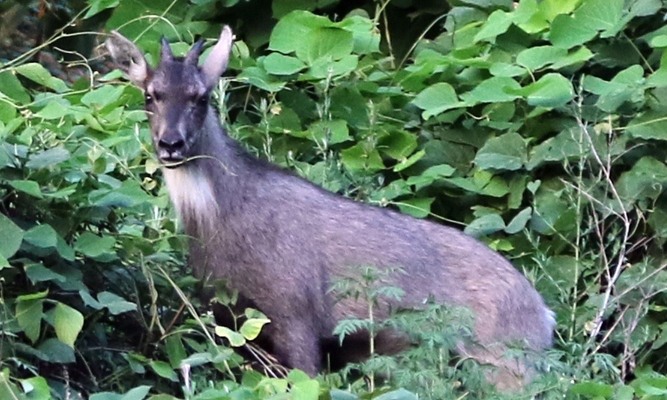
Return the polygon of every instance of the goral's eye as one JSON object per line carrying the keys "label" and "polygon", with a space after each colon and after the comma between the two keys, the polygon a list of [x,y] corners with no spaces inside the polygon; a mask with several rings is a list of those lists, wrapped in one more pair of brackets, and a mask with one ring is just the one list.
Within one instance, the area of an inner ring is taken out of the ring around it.
{"label": "goral's eye", "polygon": [[189,102],[194,106],[206,106],[208,103],[208,95],[206,94],[201,95],[197,94],[191,94],[189,98]]}
{"label": "goral's eye", "polygon": [[151,104],[153,102],[154,98],[150,94],[146,93],[145,94],[145,103],[147,104]]}

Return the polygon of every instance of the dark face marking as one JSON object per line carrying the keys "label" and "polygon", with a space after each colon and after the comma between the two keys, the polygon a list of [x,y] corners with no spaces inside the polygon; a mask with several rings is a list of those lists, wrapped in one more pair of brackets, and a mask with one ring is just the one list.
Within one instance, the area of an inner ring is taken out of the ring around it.
{"label": "dark face marking", "polygon": [[206,88],[199,68],[189,64],[180,59],[163,61],[147,82],[145,93],[145,107],[151,127],[154,145],[158,157],[163,164],[168,167],[177,167],[189,158],[200,154],[201,149],[196,145],[209,109],[210,92]]}

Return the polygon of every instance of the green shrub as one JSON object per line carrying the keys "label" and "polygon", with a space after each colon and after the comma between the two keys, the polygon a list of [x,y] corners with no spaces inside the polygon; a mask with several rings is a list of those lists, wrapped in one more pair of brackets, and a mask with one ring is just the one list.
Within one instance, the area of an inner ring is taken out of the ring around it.
{"label": "green shrub", "polygon": [[[196,34],[215,38],[223,20],[238,34],[228,80],[220,85],[221,115],[231,134],[257,153],[333,191],[380,206],[393,207],[411,215],[456,223],[505,255],[532,280],[558,316],[557,344],[543,361],[551,369],[527,393],[574,398],[656,398],[665,394],[665,315],[667,204],[663,188],[667,182],[667,75],[663,62],[667,33],[663,25],[664,6],[660,0],[488,0],[364,2],[357,8],[336,0],[318,2],[201,0],[115,2],[92,0],[78,19],[111,13],[105,25],[135,39],[155,61],[161,34],[174,43],[175,52],[183,52]],[[211,318],[197,315],[197,284],[184,269],[185,240],[179,235],[151,148],[140,91],[118,80],[120,73],[92,74],[70,83],[28,59],[32,52],[0,63],[0,398],[75,398],[97,393],[92,399],[121,398],[286,398],[290,386],[293,398],[412,398],[409,392],[328,377],[315,381],[295,372],[279,379],[244,371],[242,360],[216,341]],[[459,393],[477,389],[467,365],[438,376],[452,382],[440,382],[422,374],[427,358],[406,356],[395,372],[396,383],[416,391],[448,389],[469,378]],[[60,2],[77,15],[78,2]],[[349,387],[356,395],[338,391],[334,387]]]}

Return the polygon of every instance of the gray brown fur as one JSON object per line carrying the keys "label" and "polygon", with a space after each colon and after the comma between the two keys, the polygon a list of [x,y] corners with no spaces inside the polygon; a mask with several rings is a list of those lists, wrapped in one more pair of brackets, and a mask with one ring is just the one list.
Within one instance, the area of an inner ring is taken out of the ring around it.
{"label": "gray brown fur", "polygon": [[[418,307],[430,297],[441,303],[468,307],[475,315],[474,331],[476,344],[460,345],[461,352],[498,367],[496,382],[501,387],[520,386],[529,370],[523,363],[502,357],[508,343],[523,342],[528,350],[538,352],[551,346],[554,326],[553,315],[534,288],[506,259],[483,244],[457,230],[425,220],[420,220],[386,209],[366,205],[326,191],[298,177],[251,156],[227,135],[209,102],[210,94],[226,67],[233,37],[230,29],[225,27],[214,49],[202,66],[196,66],[203,44],[197,43],[184,59],[173,57],[168,44],[164,41],[161,62],[156,69],[150,69],[136,45],[115,32],[106,43],[117,64],[148,96],[147,109],[158,158],[165,164],[164,173],[170,195],[188,235],[193,237],[190,252],[190,264],[198,277],[223,278],[271,319],[268,329],[276,356],[287,365],[315,375],[321,368],[323,342],[331,341],[333,328],[343,318],[366,317],[366,305],[349,300],[334,301],[330,289],[335,280],[354,272],[360,266],[401,269],[386,283],[405,290],[400,307]],[[386,331],[378,339],[378,351],[394,349],[397,335]]]}

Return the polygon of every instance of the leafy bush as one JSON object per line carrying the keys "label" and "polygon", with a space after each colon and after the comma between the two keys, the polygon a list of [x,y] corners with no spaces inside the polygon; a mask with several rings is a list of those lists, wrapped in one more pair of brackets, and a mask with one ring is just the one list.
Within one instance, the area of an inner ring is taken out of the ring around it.
{"label": "leafy bush", "polygon": [[[220,85],[221,115],[232,134],[259,155],[291,169],[325,188],[377,205],[395,207],[406,214],[456,223],[505,255],[532,280],[558,316],[557,344],[543,362],[552,372],[538,379],[525,396],[589,398],[653,398],[665,394],[665,312],[667,213],[666,197],[667,73],[663,62],[667,33],[663,25],[665,8],[660,0],[487,0],[366,2],[353,9],[346,2],[233,1],[111,2],[94,0],[77,19],[110,14],[105,26],[136,39],[155,61],[161,34],[174,42],[175,52],[184,52],[195,35],[216,37],[222,21],[233,26],[237,36],[229,79]],[[381,387],[369,395],[363,381],[342,381],[334,375],[315,381],[294,371],[284,378],[267,378],[239,367],[244,361],[213,339],[210,317],[195,313],[197,284],[183,269],[184,238],[179,235],[152,152],[140,91],[120,81],[117,71],[66,82],[26,56],[0,61],[0,294],[2,309],[0,345],[0,398],[84,398],[167,398],[262,398],[285,396],[290,386],[293,398],[358,398],[333,388],[348,385],[354,393],[375,398],[412,398],[409,392]],[[419,362],[400,367],[394,386],[419,382]],[[458,378],[445,374],[438,377],[454,386]],[[477,390],[472,382],[457,391]]]}

